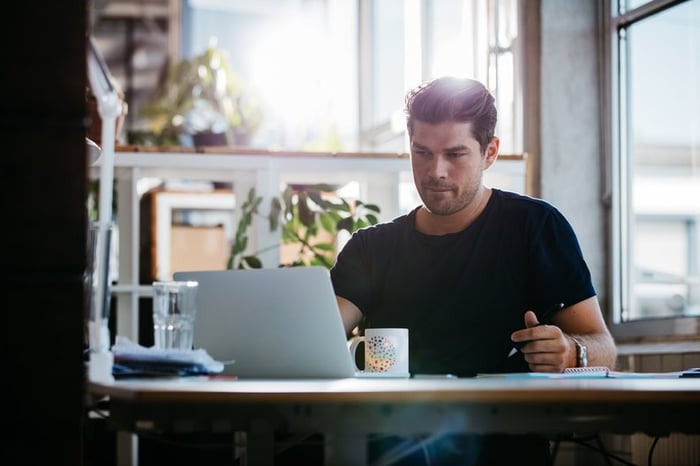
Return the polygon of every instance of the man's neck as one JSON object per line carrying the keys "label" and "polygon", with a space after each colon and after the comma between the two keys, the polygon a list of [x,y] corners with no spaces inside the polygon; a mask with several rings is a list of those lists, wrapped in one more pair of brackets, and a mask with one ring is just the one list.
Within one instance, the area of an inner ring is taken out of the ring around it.
{"label": "man's neck", "polygon": [[461,210],[453,214],[444,216],[431,213],[424,205],[416,212],[416,229],[423,234],[438,236],[463,231],[473,223],[484,210],[490,198],[492,192],[491,188],[486,187],[482,187],[471,202]]}

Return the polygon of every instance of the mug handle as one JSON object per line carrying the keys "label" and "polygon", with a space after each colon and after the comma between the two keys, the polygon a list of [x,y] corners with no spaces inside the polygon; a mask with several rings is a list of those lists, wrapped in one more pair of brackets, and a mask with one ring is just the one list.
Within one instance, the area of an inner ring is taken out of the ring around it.
{"label": "mug handle", "polygon": [[355,336],[350,339],[350,344],[349,349],[354,366],[357,371],[362,371],[362,369],[358,368],[356,360],[356,351],[360,343],[365,341],[365,336]]}

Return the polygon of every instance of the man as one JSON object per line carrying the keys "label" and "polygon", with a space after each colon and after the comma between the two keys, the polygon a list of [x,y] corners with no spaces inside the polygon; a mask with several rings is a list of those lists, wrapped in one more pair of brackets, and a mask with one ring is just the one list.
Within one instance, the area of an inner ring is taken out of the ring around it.
{"label": "man", "polygon": [[[405,100],[413,179],[423,204],[408,214],[356,232],[341,251],[331,274],[345,330],[349,334],[354,328],[401,327],[409,328],[410,373],[454,374],[466,378],[485,372],[560,371],[585,364],[614,367],[616,348],[602,316],[589,271],[572,227],[557,209],[545,201],[484,186],[483,173],[497,161],[500,140],[493,134],[498,119],[493,97],[483,85],[473,80],[448,77],[437,79],[409,91]],[[486,436],[480,441],[463,441],[461,457],[469,464],[497,463],[515,460],[519,464],[544,464],[548,459],[547,442],[539,437],[499,436],[491,448],[487,445],[496,437]],[[515,457],[489,456],[502,453],[514,454],[510,444],[520,451]]]}

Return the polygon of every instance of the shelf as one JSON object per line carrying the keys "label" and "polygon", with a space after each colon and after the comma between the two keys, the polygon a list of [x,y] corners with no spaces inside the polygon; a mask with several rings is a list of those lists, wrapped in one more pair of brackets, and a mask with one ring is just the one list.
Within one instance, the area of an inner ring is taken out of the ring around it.
{"label": "shelf", "polygon": [[[139,328],[139,299],[150,296],[150,285],[141,282],[142,221],[150,221],[157,234],[156,244],[169,245],[170,236],[164,233],[170,229],[172,211],[177,208],[230,209],[235,217],[236,193],[248,193],[253,187],[263,199],[261,207],[268,205],[268,200],[279,195],[284,185],[321,183],[345,185],[352,182],[359,198],[378,205],[381,210],[379,221],[387,221],[421,203],[413,185],[409,156],[405,154],[379,153],[336,153],[281,151],[237,148],[195,148],[118,146],[115,155],[115,182],[117,209],[118,269],[118,284],[111,289],[117,298],[116,315],[116,333],[138,342]],[[526,154],[505,154],[485,173],[488,185],[523,193],[528,193],[528,158]],[[233,187],[231,192],[224,193],[207,190],[159,193],[150,219],[144,220],[141,210],[143,197],[157,184],[169,180],[187,180],[201,186],[198,182],[217,181]],[[279,242],[279,232],[271,233],[265,221],[254,222],[250,229],[249,248],[253,252]],[[159,248],[156,258],[159,279],[171,272],[169,261]],[[258,255],[266,268],[279,265],[279,251],[274,249]],[[90,177],[98,179],[100,159],[91,167]],[[262,208],[261,215],[267,214]]]}

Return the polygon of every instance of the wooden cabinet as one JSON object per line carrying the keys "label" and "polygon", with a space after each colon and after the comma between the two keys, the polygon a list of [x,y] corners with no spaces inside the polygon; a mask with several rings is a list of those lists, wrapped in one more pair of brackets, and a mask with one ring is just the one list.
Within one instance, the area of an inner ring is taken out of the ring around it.
{"label": "wooden cabinet", "polygon": [[139,282],[146,285],[155,280],[171,280],[173,272],[180,270],[206,270],[225,269],[229,253],[235,200],[233,190],[191,191],[175,191],[159,188],[147,192],[140,198],[140,237],[139,252],[140,263]]}

